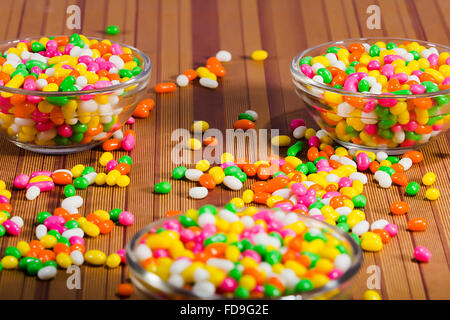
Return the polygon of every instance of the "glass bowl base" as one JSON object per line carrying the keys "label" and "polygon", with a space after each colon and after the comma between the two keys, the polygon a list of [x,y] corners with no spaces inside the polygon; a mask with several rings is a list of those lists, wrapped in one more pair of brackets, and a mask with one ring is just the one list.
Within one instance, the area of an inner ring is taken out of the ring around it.
{"label": "glass bowl base", "polygon": [[41,146],[34,144],[28,144],[13,140],[8,140],[12,143],[23,149],[34,152],[43,154],[54,155],[61,155],[75,153],[83,151],[89,150],[101,144],[104,141],[97,141],[86,144],[80,145],[81,144],[76,145],[60,146]]}
{"label": "glass bowl base", "polygon": [[341,145],[349,150],[351,149],[366,151],[374,152],[375,154],[380,151],[382,151],[389,155],[401,155],[409,151],[417,150],[418,149],[423,147],[427,145],[429,143],[424,143],[417,146],[409,147],[390,148],[388,147],[383,148],[382,146],[378,147],[370,147],[343,141],[335,138],[332,139],[337,143]]}

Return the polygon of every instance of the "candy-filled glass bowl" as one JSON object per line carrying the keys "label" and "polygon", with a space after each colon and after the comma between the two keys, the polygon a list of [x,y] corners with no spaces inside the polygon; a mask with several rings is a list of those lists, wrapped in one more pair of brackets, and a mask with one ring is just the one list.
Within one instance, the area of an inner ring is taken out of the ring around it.
{"label": "candy-filled glass bowl", "polygon": [[293,59],[290,68],[296,93],[306,103],[308,112],[320,127],[325,130],[331,138],[345,147],[371,151],[383,150],[390,154],[401,154],[407,151],[421,147],[448,129],[450,120],[450,48],[446,46],[424,41],[398,38],[360,38],[324,43],[303,51]]}
{"label": "candy-filled glass bowl", "polygon": [[[362,253],[359,245],[344,231],[319,220],[299,214],[292,226],[305,226],[289,247],[287,239],[295,235],[286,236],[290,231],[271,232],[272,241],[280,241],[280,246],[267,245],[267,252],[262,249],[267,233],[256,233],[255,238],[247,238],[246,233],[255,232],[247,225],[236,242],[230,239],[231,234],[217,232],[214,236],[203,234],[212,226],[207,224],[198,229],[186,213],[159,220],[146,226],[134,236],[126,246],[126,257],[133,283],[142,297],[146,298],[167,299],[287,299],[294,300],[317,299],[347,299],[351,297],[351,285],[362,263]],[[168,241],[164,240],[160,244],[168,249],[155,248],[159,245],[160,237],[173,236],[169,230],[177,230],[186,249],[192,247],[196,255],[189,257],[186,253],[176,254],[177,240]],[[317,245],[321,247],[324,243],[322,261],[326,255],[331,260],[318,262],[322,266],[328,265],[320,275],[314,275],[318,254],[309,253],[309,249]],[[191,230],[197,230],[196,236],[205,238],[202,245],[191,246],[195,240],[188,240]],[[262,208],[256,215],[271,212],[280,220],[280,214],[286,217],[289,213]],[[300,252],[292,249],[301,242],[300,237],[306,241]],[[221,208],[217,208],[217,215],[225,217],[230,212]],[[283,270],[278,268],[282,262],[287,267]],[[288,219],[292,219],[296,213],[291,213]],[[273,272],[266,268],[274,265]],[[280,280],[284,289],[280,289]],[[259,281],[252,284],[253,279]],[[261,279],[261,269],[264,275]],[[282,251],[285,255],[281,258]]]}
{"label": "candy-filled glass bowl", "polygon": [[130,118],[150,79],[152,64],[148,56],[136,48],[116,42],[109,43],[97,38],[84,38],[84,44],[80,36],[58,36],[47,40],[47,49],[42,43],[42,38],[32,38],[21,40],[4,41],[0,43],[0,52],[5,53],[0,59],[0,133],[6,136],[9,141],[24,149],[45,154],[66,154],[91,149],[106,140]]}

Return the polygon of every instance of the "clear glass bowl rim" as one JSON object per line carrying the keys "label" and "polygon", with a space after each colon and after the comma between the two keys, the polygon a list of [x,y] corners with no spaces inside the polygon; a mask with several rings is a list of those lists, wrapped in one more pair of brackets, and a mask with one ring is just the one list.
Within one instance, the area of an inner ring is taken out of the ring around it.
{"label": "clear glass bowl rim", "polygon": [[[141,73],[134,77],[133,77],[126,81],[119,84],[99,89],[70,92],[64,92],[60,91],[54,92],[49,91],[45,92],[36,90],[36,91],[0,86],[0,91],[16,94],[35,96],[53,97],[64,96],[78,96],[92,94],[103,94],[135,85],[139,84],[142,80],[148,77],[152,68],[152,63],[150,58],[142,51],[132,46],[115,41],[109,40],[113,43],[116,43],[123,47],[126,47],[140,55],[143,60],[144,66]],[[29,37],[22,39],[0,41],[0,47],[7,45],[13,45],[25,40],[31,41],[38,39],[35,37]],[[97,40],[101,41],[106,39],[95,37],[85,37],[91,40]],[[55,35],[53,37],[64,36],[68,36],[66,35]],[[46,37],[52,37],[51,35]]]}
{"label": "clear glass bowl rim", "polygon": [[443,45],[427,41],[406,38],[386,37],[366,37],[362,38],[352,38],[336,41],[331,41],[314,46],[305,50],[293,58],[290,66],[290,70],[293,78],[301,82],[305,85],[335,93],[348,96],[352,96],[364,98],[379,99],[402,99],[425,98],[430,98],[450,94],[450,89],[435,92],[412,95],[399,95],[377,94],[364,93],[354,92],[336,88],[323,84],[318,83],[305,75],[301,72],[298,62],[304,57],[308,56],[309,53],[317,49],[328,47],[334,45],[340,45],[347,42],[379,41],[389,42],[387,41],[405,41],[416,42],[422,45],[426,45],[429,47],[436,47],[445,50],[450,53],[450,47]]}
{"label": "clear glass bowl rim", "polygon": [[[354,278],[362,265],[363,260],[362,251],[360,247],[347,233],[336,227],[319,220],[306,216],[301,216],[300,220],[309,220],[324,227],[331,229],[334,236],[336,236],[341,240],[347,241],[351,246],[353,253],[351,267],[336,280],[330,280],[326,285],[301,294],[297,294],[287,295],[272,299],[276,300],[285,299],[296,300],[296,297],[301,297],[301,300],[313,298],[321,295],[336,289]],[[144,270],[139,263],[135,254],[134,249],[142,237],[151,229],[159,226],[166,221],[176,219],[183,214],[180,214],[158,220],[149,224],[136,233],[126,245],[126,256],[127,264],[131,270],[137,274],[139,278],[154,287],[163,288],[166,292],[169,291],[174,294],[194,299],[205,299],[193,293],[192,291],[176,287],[169,283],[163,280],[157,275],[151,272]],[[228,298],[222,295],[215,294],[207,299],[228,300],[238,300],[238,298]],[[258,300],[264,300],[271,299],[266,297]]]}

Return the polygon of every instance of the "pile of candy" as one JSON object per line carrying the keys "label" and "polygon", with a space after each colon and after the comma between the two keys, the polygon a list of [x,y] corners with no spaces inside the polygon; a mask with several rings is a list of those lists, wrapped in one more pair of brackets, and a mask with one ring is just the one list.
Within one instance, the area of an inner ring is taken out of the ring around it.
{"label": "pile of candy", "polygon": [[68,96],[43,97],[32,95],[13,94],[1,91],[0,100],[0,124],[10,137],[25,143],[34,143],[40,145],[53,145],[84,144],[104,139],[120,125],[119,116],[122,111],[120,97],[128,88],[102,94],[88,94],[70,98],[70,92],[84,91],[104,88],[124,82],[141,73],[140,61],[135,57],[130,49],[108,40],[89,40],[84,35],[74,34],[69,37],[65,36],[47,38],[43,37],[37,41],[19,41],[16,47],[9,48],[4,55],[0,57],[0,85],[10,88],[20,88],[33,91],[52,92],[67,92]]}
{"label": "pile of candy", "polygon": [[[406,42],[398,46],[392,42],[386,43],[380,41],[372,45],[365,43],[351,43],[348,48],[335,46],[329,47],[323,55],[313,57],[309,56],[302,58],[299,62],[301,72],[316,82],[352,92],[376,94],[390,94],[392,98],[381,98],[377,99],[354,96],[344,96],[338,93],[310,88],[311,93],[315,96],[320,96],[320,102],[327,107],[319,112],[322,119],[321,125],[332,137],[342,141],[372,147],[386,146],[391,147],[409,147],[428,142],[430,138],[440,133],[448,119],[448,112],[442,109],[450,103],[450,95],[439,95],[432,98],[414,98],[415,94],[432,93],[450,88],[450,53],[446,52],[439,53],[435,47],[426,48],[415,42]],[[396,95],[412,95],[407,99],[398,99]]]}
{"label": "pile of candy", "polygon": [[331,280],[337,279],[351,267],[353,253],[348,242],[342,241],[335,237],[325,225],[308,227],[296,213],[285,213],[280,210],[259,210],[254,207],[250,207],[240,213],[234,205],[228,204],[222,210],[211,205],[206,205],[196,210],[192,209],[177,218],[166,221],[157,229],[150,230],[141,240],[134,252],[143,269],[154,273],[174,286],[180,288],[191,289],[193,293],[205,299],[216,294],[222,294],[228,297],[247,298],[278,297],[282,295],[297,293],[304,293],[323,286]]}
{"label": "pile of candy", "polygon": [[[6,189],[6,185],[4,181],[0,179],[0,238],[4,236],[6,233],[15,236],[19,235],[24,223],[22,218],[18,216],[11,217],[12,205],[10,204],[11,192]],[[1,265],[0,268],[1,271]]]}

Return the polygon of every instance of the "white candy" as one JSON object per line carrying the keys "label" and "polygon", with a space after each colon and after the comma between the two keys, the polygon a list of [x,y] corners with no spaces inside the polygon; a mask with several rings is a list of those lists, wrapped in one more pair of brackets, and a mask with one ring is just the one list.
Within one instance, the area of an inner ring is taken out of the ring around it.
{"label": "white candy", "polygon": [[205,281],[204,282],[200,282],[195,284],[192,289],[193,293],[203,298],[208,298],[214,295],[215,293],[215,287],[211,282]]}
{"label": "white candy", "polygon": [[340,254],[335,258],[334,263],[335,267],[343,272],[343,273],[349,269],[351,265],[351,259],[349,255],[345,254]]}
{"label": "white candy", "polygon": [[74,46],[70,51],[70,56],[75,57],[79,57],[82,50],[80,47],[76,46]]}
{"label": "white candy", "polygon": [[176,82],[179,87],[186,87],[189,83],[189,79],[186,75],[182,74],[181,74],[176,78]]}
{"label": "white candy", "polygon": [[[325,84],[324,83],[323,77],[319,75],[316,75],[311,79],[321,84]],[[317,94],[319,92],[323,92],[318,90]]]}
{"label": "white candy", "polygon": [[200,78],[199,82],[203,87],[212,88],[217,88],[218,86],[218,82],[215,80],[207,78]]}
{"label": "white candy", "polygon": [[208,189],[204,187],[194,187],[189,190],[189,196],[194,199],[201,199],[205,198],[208,194]]}
{"label": "white candy", "polygon": [[199,181],[200,176],[203,175],[203,172],[197,169],[188,169],[187,171],[186,169],[185,175],[186,179],[190,180],[191,181]]}
{"label": "white candy", "polygon": [[15,217],[10,218],[10,221],[14,222],[19,228],[22,228],[24,224],[23,220],[22,218],[18,216],[13,216]]}
{"label": "white candy", "polygon": [[395,132],[393,138],[392,137],[393,142],[400,144],[401,143],[405,141],[406,135],[404,131],[403,130]]}
{"label": "white candy", "polygon": [[404,168],[405,171],[409,170],[412,165],[413,164],[411,159],[406,157],[402,159],[399,161],[399,165],[400,163]]}
{"label": "white candy", "polygon": [[79,266],[83,264],[84,262],[84,256],[82,252],[78,250],[75,250],[71,252],[70,256],[73,264]]}
{"label": "white candy", "polygon": [[353,172],[349,177],[352,181],[357,180],[361,181],[363,184],[364,186],[368,181],[367,176],[364,174],[360,172]]}
{"label": "white candy", "polygon": [[254,220],[249,216],[243,216],[241,217],[241,221],[243,224],[245,229],[249,229],[253,227],[254,225]]}
{"label": "white candy", "polygon": [[174,274],[169,277],[168,282],[169,283],[174,286],[180,288],[184,285],[184,280],[182,276],[178,274]]}
{"label": "white candy", "polygon": [[312,68],[315,74],[316,73],[317,73],[318,70],[322,68],[324,68],[324,66],[320,63],[314,63],[312,66]]}
{"label": "white candy", "polygon": [[234,268],[234,264],[232,261],[225,259],[213,258],[211,258],[207,260],[206,264],[209,265],[213,266],[222,270],[228,273],[228,272]]}
{"label": "white candy", "polygon": [[80,101],[78,110],[84,113],[85,112],[89,112],[91,113],[97,111],[98,107],[98,106],[97,102],[93,99],[85,101]]}
{"label": "white candy", "polygon": [[31,186],[27,191],[26,193],[26,197],[28,200],[32,200],[36,199],[39,195],[40,193],[40,189],[36,186]]}
{"label": "white candy", "polygon": [[299,139],[303,138],[305,135],[306,130],[307,130],[306,126],[300,126],[296,128],[295,128],[293,132],[293,134],[294,138]]}
{"label": "white candy", "polygon": [[392,184],[392,180],[388,173],[387,176],[383,176],[379,179],[378,183],[379,182],[380,187],[385,188],[389,188]]}
{"label": "white candy", "polygon": [[120,140],[123,140],[124,136],[123,135],[123,131],[120,129],[116,131],[113,134],[113,138]]}
{"label": "white candy", "polygon": [[43,236],[47,235],[47,227],[43,224],[41,224],[37,226],[35,231],[36,237],[39,241]]}
{"label": "white candy", "polygon": [[194,272],[193,278],[194,276],[194,282],[200,282],[209,280],[210,276],[210,274],[206,269],[202,268],[197,268]]}
{"label": "white candy", "polygon": [[38,271],[37,276],[40,280],[48,280],[52,279],[56,276],[57,272],[57,269],[53,266],[47,266],[42,268]]}
{"label": "white candy", "polygon": [[360,236],[368,231],[370,226],[368,221],[364,220],[362,221],[361,221],[352,228],[352,233],[354,233],[356,235]]}
{"label": "white candy", "polygon": [[386,175],[389,176],[389,174],[384,171],[380,170],[379,170],[375,172],[374,176],[375,180],[379,182],[379,180],[386,177]]}
{"label": "white candy", "polygon": [[116,55],[112,55],[109,59],[109,62],[113,63],[117,68],[119,70],[124,68],[124,62],[120,57]]}
{"label": "white candy", "polygon": [[96,176],[97,176],[97,173],[96,172],[92,172],[84,176],[88,181],[89,185],[90,185],[94,184]]}
{"label": "white candy", "polygon": [[207,212],[199,216],[198,221],[198,225],[203,228],[205,225],[210,224],[215,224],[216,220],[215,216],[211,213]]}
{"label": "white candy", "polygon": [[266,275],[266,277],[271,277],[273,273],[273,269],[271,265],[270,264],[266,262],[261,262],[263,263],[260,263],[259,267],[264,270],[264,271]]}
{"label": "white candy", "polygon": [[70,208],[80,208],[83,204],[83,198],[82,198],[79,196],[73,196],[64,199],[61,204],[61,207],[65,209]]}
{"label": "white candy", "polygon": [[48,85],[48,83],[46,79],[41,78],[36,81],[36,87],[38,90],[42,90],[44,87]]}
{"label": "white candy", "polygon": [[179,274],[180,274],[192,263],[187,259],[178,259],[173,262],[170,267],[170,270],[169,270],[172,275]]}
{"label": "white candy", "polygon": [[218,216],[222,219],[228,221],[226,222],[232,223],[238,221],[239,221],[239,217],[234,213],[228,210],[224,209],[223,209],[218,212]]}
{"label": "white candy", "polygon": [[138,260],[139,261],[143,261],[147,259],[152,257],[152,252],[150,248],[146,245],[144,244],[140,244],[136,249],[136,256]]}
{"label": "white candy", "polygon": [[389,223],[388,221],[384,219],[381,219],[376,221],[371,224],[370,230],[373,230],[371,231],[378,229],[384,229],[384,227]]}
{"label": "white candy", "polygon": [[350,165],[355,167],[356,169],[357,167],[357,166],[356,162],[346,157],[342,157],[341,156],[340,161],[343,165]]}
{"label": "white candy", "polygon": [[316,136],[320,139],[321,139],[326,136],[328,136],[328,134],[326,130],[321,129],[316,132]]}
{"label": "white candy", "polygon": [[71,237],[75,236],[80,237],[82,238],[84,235],[84,231],[80,228],[71,228],[73,229],[69,229],[64,232],[63,232],[62,236],[70,240]]}
{"label": "white candy", "polygon": [[339,183],[337,182],[341,179],[340,178],[338,175],[334,174],[328,174],[326,177],[326,181],[329,183]]}
{"label": "white candy", "polygon": [[376,155],[377,161],[379,161],[380,162],[386,159],[387,159],[388,156],[386,152],[380,151],[379,152],[378,151]]}
{"label": "white candy", "polygon": [[330,64],[333,64],[337,62],[338,60],[336,54],[332,53],[328,53],[324,56],[329,60]]}
{"label": "white candy", "polygon": [[241,181],[240,180],[233,176],[226,176],[224,179],[223,184],[232,190],[238,190],[242,189],[243,185]]}
{"label": "white candy", "polygon": [[337,115],[341,116],[342,117],[348,117],[350,113],[354,111],[355,109],[355,108],[346,102],[342,102],[344,103],[339,104],[337,108]]}
{"label": "white candy", "polygon": [[342,207],[339,207],[334,210],[338,213],[340,214],[338,215],[342,215],[346,216],[351,213],[352,209],[348,207],[344,207],[346,206]]}
{"label": "white candy", "polygon": [[378,121],[378,117],[374,111],[372,111],[368,113],[364,112],[361,112],[361,122],[365,123],[366,124],[376,124]]}
{"label": "white candy", "polygon": [[311,216],[318,215],[322,215],[321,210],[317,208],[313,208],[309,210],[309,215]]}
{"label": "white candy", "polygon": [[251,116],[255,122],[258,118],[258,115],[256,111],[252,110],[246,110],[244,113]]}
{"label": "white candy", "polygon": [[282,188],[284,189],[279,189],[273,192],[272,195],[273,196],[279,195],[280,196],[284,198],[282,199],[286,199],[289,198],[289,197],[291,193],[290,189],[286,188]]}
{"label": "white candy", "polygon": [[221,62],[227,62],[231,61],[232,57],[232,55],[229,51],[223,50],[221,50],[216,53],[216,58]]}

